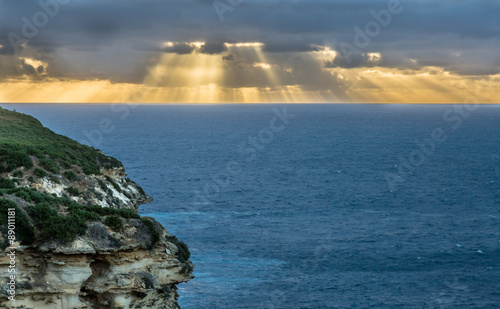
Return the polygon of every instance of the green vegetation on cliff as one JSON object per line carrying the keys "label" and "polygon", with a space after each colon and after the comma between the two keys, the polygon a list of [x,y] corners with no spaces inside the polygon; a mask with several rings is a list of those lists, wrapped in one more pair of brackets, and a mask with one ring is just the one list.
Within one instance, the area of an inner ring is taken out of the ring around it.
{"label": "green vegetation on cliff", "polygon": [[[101,218],[106,218],[105,222],[113,228],[118,227],[116,222],[118,218],[129,219],[139,219],[141,218],[137,213],[130,209],[117,209],[95,205],[91,206],[85,206],[64,197],[56,197],[36,191],[35,189],[19,187],[15,188],[11,188],[10,181],[0,177],[0,183],[6,183],[8,188],[0,189],[0,227],[5,229],[7,221],[7,208],[16,208],[16,220],[21,220],[20,228],[16,231],[21,242],[26,245],[33,243],[34,237],[33,231],[35,226],[38,233],[38,238],[45,240],[57,240],[65,242],[74,240],[76,236],[80,236],[85,234],[87,230],[87,222],[101,221]],[[30,205],[24,208],[31,218],[32,224],[27,218],[23,210],[14,202],[4,198],[8,196],[14,196],[23,200],[23,202]],[[159,234],[149,221],[145,225],[151,230],[152,246],[159,240]],[[5,240],[0,246],[3,249],[6,245]],[[107,219],[110,217],[114,219]]]}
{"label": "green vegetation on cliff", "polygon": [[[7,235],[7,227],[5,224],[1,224],[7,222],[8,218],[8,209],[15,209],[16,214],[15,219],[17,236],[22,243],[29,245],[33,244],[34,238],[34,229],[30,223],[28,218],[21,208],[14,203],[14,202],[3,199],[0,199],[0,223],[1,232],[5,235]],[[0,243],[0,249],[4,249],[8,245],[8,241],[6,240]]]}
{"label": "green vegetation on cliff", "polygon": [[[8,209],[15,209],[15,225],[16,239],[23,245],[37,245],[48,241],[69,242],[80,236],[86,235],[90,226],[97,222],[101,222],[117,233],[126,227],[134,226],[146,231],[145,245],[153,249],[163,236],[161,226],[153,220],[142,218],[132,209],[124,207],[123,203],[112,203],[107,207],[97,206],[89,196],[107,196],[114,201],[124,197],[130,200],[148,198],[142,189],[130,180],[108,175],[110,169],[123,167],[121,163],[114,158],[106,156],[98,150],[78,143],[66,137],[57,134],[46,128],[35,118],[0,108],[0,251],[8,247]],[[188,262],[190,255],[187,245],[173,236],[168,236],[166,240],[176,245],[178,249],[177,255],[180,261],[186,265],[182,272],[192,271]],[[133,191],[123,189],[133,183]]]}
{"label": "green vegetation on cliff", "polygon": [[56,134],[49,129],[44,127],[38,120],[30,116],[10,111],[0,108],[0,173],[10,172],[19,167],[32,168],[33,164],[32,158],[36,158],[41,168],[48,172],[58,174],[61,168],[68,169],[75,165],[81,168],[85,174],[100,174],[100,167],[109,169],[122,166],[120,162],[116,159],[105,155],[101,152],[93,148],[80,144],[69,138],[61,135]]}

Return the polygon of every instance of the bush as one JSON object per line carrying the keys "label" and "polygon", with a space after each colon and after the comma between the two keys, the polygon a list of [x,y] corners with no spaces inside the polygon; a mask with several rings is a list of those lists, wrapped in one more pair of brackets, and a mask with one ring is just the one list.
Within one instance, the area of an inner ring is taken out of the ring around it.
{"label": "bush", "polygon": [[71,186],[67,188],[66,187],[66,191],[73,196],[79,196],[81,194],[79,190],[72,186]]}
{"label": "bush", "polygon": [[130,209],[118,209],[106,207],[102,207],[98,205],[87,206],[83,206],[77,203],[73,202],[68,208],[71,212],[75,209],[83,209],[87,211],[95,213],[102,216],[106,216],[115,215],[121,217],[125,219],[140,219],[140,215],[139,215],[134,211]]}
{"label": "bush", "polygon": [[47,172],[44,170],[39,168],[35,168],[33,172],[34,175],[40,178],[44,178],[43,177],[47,176]]}
{"label": "bush", "polygon": [[21,170],[17,170],[13,172],[12,175],[13,177],[20,178],[23,176],[23,172]]}
{"label": "bush", "polygon": [[20,241],[24,245],[31,245],[34,240],[34,228],[30,223],[26,215],[19,206],[13,202],[5,199],[0,199],[0,226],[6,226],[8,222],[8,208],[15,208],[15,216],[16,230],[15,228],[16,235],[16,239]]}
{"label": "bush", "polygon": [[61,161],[61,166],[65,169],[70,169],[72,168],[71,164],[65,161],[63,161],[62,163]]}
{"label": "bush", "polygon": [[0,189],[0,193],[5,194],[12,194],[24,199],[28,202],[32,202],[36,204],[42,202],[46,202],[50,203],[54,205],[69,205],[72,201],[68,199],[58,197],[54,197],[48,194],[36,191],[35,189],[21,187],[17,187],[13,189]]}
{"label": "bush", "polygon": [[116,214],[124,218],[129,219],[138,219],[141,217],[136,212],[130,209],[116,209]]}
{"label": "bush", "polygon": [[160,239],[160,235],[156,229],[153,223],[153,222],[146,218],[141,218],[141,222],[149,228],[151,235],[151,242],[150,249],[152,249]]}
{"label": "bush", "polygon": [[77,179],[77,175],[72,171],[65,171],[64,174],[67,179],[71,181],[75,181]]}
{"label": "bush", "polygon": [[26,191],[22,190],[15,192],[15,196],[16,196],[23,199],[28,202],[31,202],[32,201],[30,195]]}
{"label": "bush", "polygon": [[15,188],[15,184],[11,181],[12,180],[6,179],[0,176],[0,189],[11,189]]}
{"label": "bush", "polygon": [[188,246],[183,241],[179,241],[176,236],[167,236],[167,240],[172,243],[176,245],[178,249],[177,255],[180,262],[184,263],[188,261],[191,255]]}
{"label": "bush", "polygon": [[51,207],[46,203],[41,203],[29,208],[30,214],[34,221],[36,226],[39,230],[42,239],[54,239],[62,241],[71,241],[75,239],[77,235],[84,235],[87,229],[86,218],[80,216],[74,213],[70,213],[70,215],[59,215],[55,209]]}
{"label": "bush", "polygon": [[97,221],[101,219],[100,215],[94,212],[90,212],[83,209],[75,209],[71,211],[70,210],[70,214],[75,215],[84,219],[87,221]]}
{"label": "bush", "polygon": [[58,166],[54,160],[46,159],[39,159],[40,163],[44,169],[50,172],[55,174],[59,174],[60,170],[59,166]]}
{"label": "bush", "polygon": [[10,172],[19,167],[24,166],[29,169],[29,168],[33,167],[33,163],[31,159],[24,149],[18,145],[8,144],[0,144],[0,162],[4,162],[0,164],[0,173]]}
{"label": "bush", "polygon": [[[105,224],[116,231],[123,227],[123,223],[120,214],[126,216],[141,217],[130,210],[121,210],[110,208],[105,208],[98,206],[92,206],[86,207],[68,199],[60,198],[55,198],[49,197],[53,199],[49,202],[43,202],[29,208],[29,212],[36,226],[39,229],[41,238],[54,239],[65,241],[73,241],[77,235],[84,235],[87,230],[87,222],[97,221],[101,219],[101,215],[106,215]],[[69,215],[59,215],[56,209],[49,204],[59,205],[65,203],[68,208]],[[148,219],[149,225],[154,228],[153,224]],[[159,239],[159,234],[156,232],[158,239],[155,240],[155,244]]]}
{"label": "bush", "polygon": [[187,262],[189,259],[191,255],[188,247],[187,244],[182,241],[179,241],[177,244],[178,249],[179,249],[178,253],[179,259],[181,262]]}
{"label": "bush", "polygon": [[193,266],[191,264],[187,263],[186,263],[180,271],[180,273],[185,274],[191,273],[193,270]]}
{"label": "bush", "polygon": [[112,216],[107,216],[104,222],[107,226],[111,228],[112,230],[117,231],[121,230],[123,227],[123,223],[121,218],[115,215],[110,215]]}

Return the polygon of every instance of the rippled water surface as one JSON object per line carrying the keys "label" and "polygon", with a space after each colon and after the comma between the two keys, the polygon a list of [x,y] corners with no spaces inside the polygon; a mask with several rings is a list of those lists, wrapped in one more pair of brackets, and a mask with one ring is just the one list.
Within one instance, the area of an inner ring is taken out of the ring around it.
{"label": "rippled water surface", "polygon": [[[473,111],[454,111],[452,106],[328,105],[287,105],[288,113],[295,115],[281,131],[270,134],[270,122],[275,116],[274,107],[282,113],[284,105],[190,106],[141,106],[127,111],[127,106],[93,105],[3,105],[35,116],[56,132],[97,147],[121,160],[127,168],[130,177],[138,182],[156,201],[141,207],[141,214],[153,216],[170,231],[189,244],[195,266],[195,280],[179,286],[180,302],[185,309],[214,308],[500,308],[500,108],[496,106],[481,107]],[[446,133],[446,142],[427,144],[434,132]],[[100,125],[110,123],[113,130],[97,131]],[[388,186],[387,178],[394,182]]]}

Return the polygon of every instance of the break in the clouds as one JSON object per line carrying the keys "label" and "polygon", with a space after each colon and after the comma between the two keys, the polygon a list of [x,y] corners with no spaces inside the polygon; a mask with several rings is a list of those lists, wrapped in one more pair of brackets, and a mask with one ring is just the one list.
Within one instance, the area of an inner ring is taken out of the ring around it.
{"label": "break in the clouds", "polygon": [[155,87],[191,87],[216,85],[225,89],[256,88],[260,92],[290,90],[312,91],[326,99],[348,100],[352,93],[371,83],[362,82],[365,72],[386,71],[392,74],[419,75],[438,71],[458,79],[495,81],[500,71],[500,2],[488,0],[280,0],[245,0],[235,1],[215,0],[53,0],[27,1],[0,0],[0,79],[5,81],[26,80],[36,83],[62,81],[108,81],[112,83],[142,84],[152,67],[162,77]]}

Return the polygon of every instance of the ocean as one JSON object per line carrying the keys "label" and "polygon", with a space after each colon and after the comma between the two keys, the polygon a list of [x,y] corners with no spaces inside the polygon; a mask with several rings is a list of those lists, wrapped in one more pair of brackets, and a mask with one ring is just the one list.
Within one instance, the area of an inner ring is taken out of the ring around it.
{"label": "ocean", "polygon": [[156,218],[169,231],[188,244],[195,264],[195,279],[179,286],[180,304],[184,309],[241,308],[500,308],[500,106],[418,105],[55,105],[2,104],[3,107],[33,115],[54,131],[100,149],[123,162],[130,177],[155,199],[154,203],[141,206],[140,214]]}

